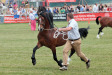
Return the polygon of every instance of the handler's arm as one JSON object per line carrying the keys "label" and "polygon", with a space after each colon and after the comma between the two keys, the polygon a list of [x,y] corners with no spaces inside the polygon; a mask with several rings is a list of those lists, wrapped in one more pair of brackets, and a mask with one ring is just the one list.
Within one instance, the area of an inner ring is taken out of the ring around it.
{"label": "handler's arm", "polygon": [[59,31],[63,31],[66,32],[71,30],[72,28],[73,27],[69,27],[65,28],[60,28]]}

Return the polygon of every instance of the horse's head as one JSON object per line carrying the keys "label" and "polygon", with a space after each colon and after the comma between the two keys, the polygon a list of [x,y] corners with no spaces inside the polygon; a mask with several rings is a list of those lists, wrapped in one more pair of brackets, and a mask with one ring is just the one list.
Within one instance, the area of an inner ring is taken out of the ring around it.
{"label": "horse's head", "polygon": [[41,14],[39,13],[46,12],[46,8],[43,6],[39,6],[37,13],[39,15]]}
{"label": "horse's head", "polygon": [[38,31],[43,31],[45,26],[45,18],[43,16],[39,15],[38,20]]}

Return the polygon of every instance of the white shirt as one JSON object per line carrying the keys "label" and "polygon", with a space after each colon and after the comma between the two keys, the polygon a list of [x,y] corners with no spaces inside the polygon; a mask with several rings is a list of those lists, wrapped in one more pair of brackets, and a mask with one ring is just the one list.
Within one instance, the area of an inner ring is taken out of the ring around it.
{"label": "white shirt", "polygon": [[21,13],[20,9],[18,12],[17,10],[17,15],[20,15],[20,11]]}
{"label": "white shirt", "polygon": [[78,23],[73,19],[72,18],[69,22],[68,26],[66,27],[72,27],[72,30],[68,31],[68,39],[76,39],[80,38],[79,30]]}
{"label": "white shirt", "polygon": [[31,13],[30,12],[29,17],[31,20],[35,20],[35,17],[33,13]]}
{"label": "white shirt", "polygon": [[93,7],[93,12],[98,12],[98,5],[96,6],[95,4]]}

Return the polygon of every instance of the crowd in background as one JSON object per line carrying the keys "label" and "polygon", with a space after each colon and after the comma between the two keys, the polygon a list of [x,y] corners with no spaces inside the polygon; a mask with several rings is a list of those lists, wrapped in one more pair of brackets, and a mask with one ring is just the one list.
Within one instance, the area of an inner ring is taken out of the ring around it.
{"label": "crowd in background", "polygon": [[[0,2],[0,6],[1,12],[0,10],[1,14],[0,12],[1,16],[2,14],[11,15],[20,15],[20,18],[23,14],[25,16],[29,15],[30,11],[34,11],[33,12],[35,15],[37,11],[37,8],[34,8],[32,4],[30,9],[28,0],[23,0],[20,7],[18,5],[17,0],[9,0],[8,6],[7,4],[5,5],[4,3]],[[5,9],[3,8],[6,7]],[[4,12],[4,10],[5,10],[5,11]]]}
{"label": "crowd in background", "polygon": [[[105,4],[97,4],[97,3],[94,5],[87,5],[89,4],[83,5],[79,4],[76,6],[72,5],[72,4],[68,6],[66,3],[65,3],[63,7],[46,7],[47,11],[48,12],[55,13],[53,14],[64,13],[80,13],[87,12],[85,13],[89,12],[93,13],[91,12],[103,12],[112,11],[112,4],[107,5]],[[33,14],[36,14],[37,10],[37,8],[34,8],[32,4],[30,8],[30,6],[28,0],[23,0],[19,8],[17,1],[18,0],[10,0],[7,2],[5,3],[7,4],[0,2],[0,11],[1,13],[0,14],[13,15],[20,15],[20,19],[22,15],[23,16],[27,17],[29,15],[30,11],[33,11]],[[5,12],[2,10],[7,10]]]}
{"label": "crowd in background", "polygon": [[57,13],[78,13],[89,12],[93,13],[91,12],[105,12],[112,11],[112,5],[111,3],[108,7],[106,4],[99,4],[98,6],[97,2],[95,5],[91,5],[85,4],[87,5],[82,5],[78,4],[77,6],[73,6],[72,4],[69,6],[66,5],[66,4],[62,7],[54,7],[52,11],[52,8],[50,11],[50,8],[46,8],[49,9],[46,11],[51,12],[56,14]]}

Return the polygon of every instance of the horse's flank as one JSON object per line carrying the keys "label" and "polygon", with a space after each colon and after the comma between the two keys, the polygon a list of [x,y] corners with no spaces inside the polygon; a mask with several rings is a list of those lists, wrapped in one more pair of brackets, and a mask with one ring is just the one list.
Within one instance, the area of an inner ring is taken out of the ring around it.
{"label": "horse's flank", "polygon": [[110,17],[102,17],[100,20],[100,24],[104,27],[112,27],[112,18]]}

